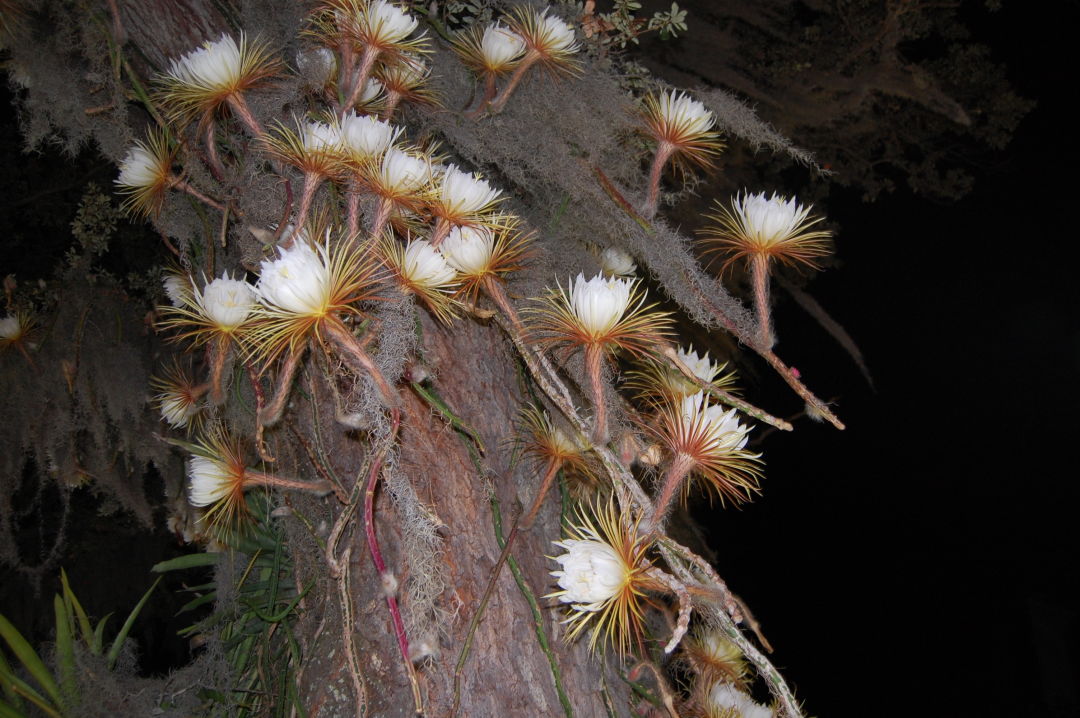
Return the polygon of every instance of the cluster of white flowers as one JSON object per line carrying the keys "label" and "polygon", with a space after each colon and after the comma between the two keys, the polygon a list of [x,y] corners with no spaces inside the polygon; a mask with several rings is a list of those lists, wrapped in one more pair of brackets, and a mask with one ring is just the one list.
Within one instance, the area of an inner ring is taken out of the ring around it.
{"label": "cluster of white flowers", "polygon": [[570,307],[583,328],[594,336],[602,335],[611,330],[623,317],[630,303],[633,279],[605,278],[601,273],[587,280],[580,273],[568,290]]}
{"label": "cluster of white flowers", "polygon": [[710,405],[702,391],[683,398],[681,405],[682,416],[689,425],[702,427],[709,453],[725,453],[743,449],[748,441],[749,427],[743,426],[738,420],[736,408],[725,411],[720,405]]}
{"label": "cluster of white flowers", "polygon": [[215,325],[226,331],[236,329],[248,318],[255,303],[255,294],[251,286],[245,281],[232,279],[226,272],[221,277],[214,279],[200,292],[196,290],[195,300],[203,315]]}
{"label": "cluster of white flowers", "polygon": [[260,276],[254,291],[262,303],[270,308],[293,314],[307,316],[322,316],[327,310],[331,296],[331,273],[327,251],[322,247],[314,249],[302,231],[297,231],[292,247],[279,249],[279,258],[261,261]]}
{"label": "cluster of white flowers", "polygon": [[759,246],[766,247],[783,241],[796,234],[807,217],[812,207],[802,207],[794,197],[788,199],[775,193],[767,199],[763,192],[754,194],[747,193],[736,197],[733,203],[733,207],[747,238]]}
{"label": "cluster of white flowers", "polygon": [[192,51],[172,61],[169,72],[171,78],[184,84],[209,90],[228,90],[239,80],[242,70],[242,61],[240,49],[233,37],[224,34],[217,41],[204,43],[202,47]]}
{"label": "cluster of white flowers", "polygon": [[452,228],[440,247],[443,256],[449,265],[465,275],[478,275],[486,271],[491,262],[495,246],[495,239],[492,231],[484,227],[471,227],[465,226]]}
{"label": "cluster of white flowers", "polygon": [[563,569],[551,572],[563,592],[558,596],[561,602],[575,604],[575,609],[585,611],[596,611],[622,590],[628,581],[629,571],[624,561],[612,546],[603,541],[591,540],[565,539],[553,543],[567,551],[554,559]]}

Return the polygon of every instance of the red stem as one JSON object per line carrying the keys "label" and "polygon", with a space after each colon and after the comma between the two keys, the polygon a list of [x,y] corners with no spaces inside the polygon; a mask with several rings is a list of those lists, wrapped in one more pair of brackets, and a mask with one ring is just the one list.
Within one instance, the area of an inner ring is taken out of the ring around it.
{"label": "red stem", "polygon": [[363,90],[369,74],[380,51],[380,50],[370,45],[365,48],[361,57],[360,65],[355,82],[341,111],[341,116],[353,108]]}
{"label": "red stem", "polygon": [[497,114],[501,112],[509,98],[523,78],[525,72],[542,56],[534,49],[530,49],[526,54],[512,75],[508,83],[501,92],[491,103],[489,109],[490,114]]}
{"label": "red stem", "polygon": [[[562,464],[562,461],[558,459],[550,459],[548,465],[546,472],[541,482],[540,487],[531,507],[519,524],[523,529],[527,529],[531,527],[546,495],[552,486]],[[507,551],[512,539],[512,538],[507,540]]]}
{"label": "red stem", "polygon": [[233,92],[228,96],[227,101],[230,107],[248,128],[254,136],[261,140],[265,139],[265,132],[252,113],[242,95],[237,92]]}
{"label": "red stem", "polygon": [[[303,227],[316,191],[323,179],[321,174],[310,172],[304,172],[304,184],[301,194],[299,207],[295,224],[296,231],[294,231],[293,236]],[[291,245],[291,236],[288,244]]]}
{"label": "red stem", "polygon": [[674,147],[666,141],[662,141],[658,144],[649,175],[648,196],[642,211],[642,216],[647,219],[652,219],[655,215],[658,207],[660,183],[664,167],[672,155]]}
{"label": "red stem", "polygon": [[653,514],[650,520],[651,531],[656,532],[660,525],[671,501],[684,480],[695,465],[695,460],[689,455],[681,452],[676,454],[666,472],[661,486],[661,490],[655,501]]}
{"label": "red stem", "polygon": [[758,252],[751,257],[752,280],[756,312],[758,321],[758,340],[762,347],[767,348],[772,347],[775,341],[771,324],[769,290],[769,257]]}
{"label": "red stem", "polygon": [[321,329],[325,332],[326,337],[337,350],[338,355],[354,371],[358,373],[367,373],[373,381],[383,400],[384,406],[393,407],[399,405],[399,400],[374,362],[357,340],[335,315],[324,319],[320,324]]}
{"label": "red stem", "polygon": [[206,134],[205,141],[207,153],[205,159],[208,167],[215,179],[219,182],[224,182],[224,170],[217,152],[216,141],[216,126],[212,117],[206,122]]}
{"label": "red stem", "polygon": [[607,409],[603,390],[602,369],[603,347],[597,343],[590,343],[585,348],[585,356],[586,370],[595,410],[595,423],[592,437],[594,442],[601,445],[606,444],[608,439],[607,422]]}
{"label": "red stem", "polygon": [[230,338],[226,335],[221,335],[215,343],[208,345],[209,360],[211,372],[210,381],[211,385],[210,402],[216,406],[224,403],[224,394],[222,384],[222,376],[227,356],[230,346]]}

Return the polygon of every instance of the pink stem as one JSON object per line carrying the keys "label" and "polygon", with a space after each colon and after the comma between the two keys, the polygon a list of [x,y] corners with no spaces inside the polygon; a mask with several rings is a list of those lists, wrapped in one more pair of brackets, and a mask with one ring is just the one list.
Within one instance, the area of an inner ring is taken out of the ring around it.
{"label": "pink stem", "polygon": [[245,484],[260,485],[300,490],[320,492],[327,492],[332,491],[334,487],[329,481],[323,480],[308,482],[282,478],[261,472],[246,469],[244,473]]}
{"label": "pink stem", "polygon": [[437,220],[431,236],[430,242],[433,247],[437,248],[448,235],[451,229],[451,225],[448,219],[440,216]]}
{"label": "pink stem", "polygon": [[340,321],[336,316],[326,317],[319,325],[329,342],[333,344],[342,360],[354,371],[358,373],[366,373],[373,381],[383,400],[384,406],[393,407],[399,405],[399,400],[374,362],[357,340]]}
{"label": "pink stem", "polygon": [[347,224],[349,235],[354,241],[359,234],[359,208],[360,194],[354,186],[350,186],[346,194]]}
{"label": "pink stem", "polygon": [[218,341],[208,346],[209,359],[211,372],[210,381],[211,389],[209,398],[211,403],[216,406],[224,403],[224,393],[222,383],[222,377],[231,342],[227,336],[220,336]]}
{"label": "pink stem", "polygon": [[[550,459],[548,465],[547,470],[541,482],[540,487],[531,507],[519,524],[523,529],[527,529],[531,527],[542,505],[543,501],[554,482],[562,463],[560,459]],[[512,538],[508,538],[507,543],[507,548],[510,545]]]}
{"label": "pink stem", "polygon": [[305,172],[304,177],[304,183],[302,191],[295,225],[297,232],[303,227],[311,206],[316,191],[323,179],[322,175],[311,172]]}
{"label": "pink stem", "polygon": [[380,116],[380,119],[387,121],[392,117],[393,113],[400,101],[402,96],[400,92],[388,91],[387,96],[386,104]]}
{"label": "pink stem", "polygon": [[355,82],[342,109],[342,116],[354,107],[358,99],[362,92],[375,61],[379,54],[380,50],[369,45],[365,48],[361,57],[360,65]]}
{"label": "pink stem", "polygon": [[485,76],[485,92],[479,103],[475,109],[466,113],[466,117],[470,119],[477,119],[489,105],[496,92],[495,75],[488,72]]}
{"label": "pink stem", "polygon": [[769,259],[767,255],[758,253],[753,255],[751,260],[752,278],[755,306],[758,322],[758,341],[763,348],[771,348],[775,342],[771,324],[769,290]]}
{"label": "pink stem", "polygon": [[233,92],[228,96],[227,101],[230,107],[248,128],[254,136],[261,140],[265,139],[265,132],[252,113],[242,95],[237,92]]}
{"label": "pink stem", "polygon": [[683,481],[694,467],[696,462],[690,455],[680,452],[675,455],[663,479],[660,492],[655,502],[654,511],[650,521],[651,531],[657,531],[676,492],[681,486]]}
{"label": "pink stem", "polygon": [[169,186],[187,193],[198,200],[211,207],[220,211],[224,211],[225,207],[219,202],[208,197],[179,177],[174,176],[170,176],[168,182]]}
{"label": "pink stem", "polygon": [[526,54],[512,75],[508,83],[501,92],[491,103],[489,109],[490,114],[497,114],[501,112],[509,98],[523,78],[528,69],[540,59],[540,54],[534,49],[530,49]]}
{"label": "pink stem", "polygon": [[672,154],[675,147],[666,141],[662,141],[658,144],[649,175],[648,195],[645,205],[642,210],[642,216],[646,219],[652,219],[655,215],[658,207],[660,184],[664,167]]}
{"label": "pink stem", "polygon": [[217,152],[216,141],[216,126],[214,121],[211,116],[206,123],[206,132],[205,143],[207,152],[205,157],[207,165],[215,179],[220,182],[224,182],[224,170]]}
{"label": "pink stem", "polygon": [[585,357],[586,369],[595,410],[595,423],[593,433],[593,441],[601,445],[606,444],[608,439],[607,422],[607,409],[604,397],[602,374],[603,346],[595,342],[585,346]]}

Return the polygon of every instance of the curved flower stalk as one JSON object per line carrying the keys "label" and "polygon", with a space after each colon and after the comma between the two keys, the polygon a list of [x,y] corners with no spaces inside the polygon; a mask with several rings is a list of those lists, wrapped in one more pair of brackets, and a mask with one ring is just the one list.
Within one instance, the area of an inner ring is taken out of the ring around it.
{"label": "curved flower stalk", "polygon": [[[697,393],[702,389],[681,372],[663,363],[647,360],[642,369],[628,373],[627,386],[637,390],[639,397],[648,400],[671,400],[680,401],[685,397]],[[707,352],[703,352],[700,357],[691,345],[690,349],[677,348],[676,357],[697,379],[725,392],[733,393],[737,392],[735,384],[737,377],[735,370],[727,370],[728,363],[711,361]]]}
{"label": "curved flower stalk", "polygon": [[423,35],[411,37],[418,24],[417,20],[398,6],[384,0],[325,0],[314,16],[311,34],[330,47],[336,47],[342,55],[342,79],[340,84],[345,100],[341,108],[342,114],[354,108],[362,93],[377,60],[389,61],[407,53],[424,53],[428,51],[427,38]]}
{"label": "curved flower stalk", "polygon": [[651,531],[657,530],[677,490],[687,491],[688,485],[685,479],[692,474],[701,478],[722,500],[736,504],[750,500],[759,490],[761,456],[745,449],[750,429],[739,422],[734,408],[726,411],[721,406],[711,405],[703,393],[699,392],[681,400],[658,403],[656,420],[648,422],[643,428],[658,439],[673,456],[664,475],[650,522]]}
{"label": "curved flower stalk", "polygon": [[425,105],[439,105],[438,99],[428,85],[431,68],[422,58],[404,55],[394,61],[382,66],[376,71],[376,78],[380,82],[385,93],[385,100],[379,116],[383,119],[389,120],[398,106],[402,101]]}
{"label": "curved flower stalk", "polygon": [[165,369],[162,376],[152,378],[151,387],[157,392],[153,398],[153,403],[159,410],[162,420],[174,429],[183,429],[188,432],[201,428],[202,410],[205,406],[201,400],[210,389],[210,382],[197,383],[188,370],[177,358]]}
{"label": "curved flower stalk", "polygon": [[351,237],[359,234],[359,203],[365,182],[365,178],[372,175],[380,157],[394,144],[402,133],[402,129],[370,115],[359,115],[351,111],[343,116],[340,123],[341,140],[346,178],[346,210],[348,229]]}
{"label": "curved flower stalk", "polygon": [[248,517],[244,491],[255,486],[275,487],[324,493],[332,491],[333,487],[329,481],[304,482],[278,477],[247,467],[243,445],[225,429],[219,425],[213,427],[196,443],[175,442],[190,452],[187,471],[189,481],[188,500],[191,505],[206,509],[200,520],[208,523],[222,537],[242,529]]}
{"label": "curved flower stalk", "polygon": [[433,171],[431,154],[424,152],[409,151],[392,145],[382,155],[378,162],[369,163],[365,166],[363,184],[380,199],[370,233],[372,238],[381,236],[393,210],[412,212],[418,211],[429,201]]}
{"label": "curved flower stalk", "polygon": [[282,67],[280,61],[271,55],[267,45],[257,40],[250,44],[242,32],[238,42],[224,33],[217,41],[209,42],[171,62],[169,70],[157,79],[161,92],[161,98],[169,121],[184,126],[199,117],[200,124],[211,124],[214,115],[226,104],[255,136],[262,137],[263,130],[252,114],[242,93],[279,73]]}
{"label": "curved flower stalk", "polygon": [[671,319],[669,313],[654,310],[655,305],[645,305],[646,294],[640,289],[638,280],[606,278],[601,274],[587,280],[580,274],[565,290],[560,285],[554,290],[550,290],[542,305],[532,311],[536,318],[534,329],[541,341],[579,346],[584,350],[586,367],[596,414],[593,440],[598,443],[607,443],[606,403],[603,396],[602,357],[622,350],[639,357],[647,355],[665,342],[670,333]]}
{"label": "curved flower stalk", "polygon": [[379,285],[376,261],[364,253],[358,243],[346,240],[331,243],[331,231],[327,229],[323,244],[312,243],[301,229],[291,247],[279,247],[279,257],[262,261],[260,275],[255,291],[260,303],[256,320],[249,334],[250,356],[267,364],[288,349],[290,356],[299,356],[309,338],[331,345],[337,354],[353,371],[370,375],[386,406],[395,406],[396,396],[361,343],[344,324],[343,317],[359,315],[360,311],[356,303],[378,299]]}
{"label": "curved flower stalk", "polygon": [[539,63],[553,73],[571,75],[580,73],[580,65],[574,56],[579,50],[573,28],[560,18],[549,14],[548,8],[539,13],[528,7],[521,6],[516,8],[507,20],[509,27],[525,44],[525,52],[505,87],[490,103],[490,113],[495,114],[500,112],[521,81],[525,73],[534,65]]}
{"label": "curved flower stalk", "polygon": [[211,281],[201,290],[194,286],[190,300],[178,307],[162,307],[161,327],[179,331],[175,339],[188,339],[196,346],[206,345],[211,372],[210,399],[213,404],[219,404],[224,400],[222,376],[233,342],[242,342],[244,334],[250,326],[250,320],[255,304],[255,292],[246,281],[234,279],[227,273],[223,272],[222,276]]}
{"label": "curved flower stalk", "polygon": [[644,108],[641,114],[645,131],[657,144],[649,176],[648,195],[641,214],[648,220],[655,215],[658,205],[660,181],[665,165],[671,160],[684,172],[692,165],[708,168],[712,166],[715,158],[725,146],[718,133],[713,131],[715,120],[713,113],[705,109],[704,105],[681,92],[665,91],[657,95],[649,94],[644,97]]}
{"label": "curved flower stalk", "polygon": [[764,192],[756,194],[745,192],[733,198],[730,209],[718,203],[719,214],[706,216],[717,223],[699,232],[709,246],[705,253],[720,252],[729,255],[723,266],[722,272],[741,259],[746,259],[750,266],[758,321],[758,340],[766,349],[774,344],[769,305],[769,273],[773,260],[789,266],[804,266],[811,269],[820,269],[817,260],[829,254],[831,231],[813,228],[822,218],[809,215],[813,205],[802,206],[795,197],[789,198],[774,193],[767,199]]}
{"label": "curved flower stalk", "polygon": [[595,512],[595,520],[590,520],[583,509],[578,511],[578,522],[568,527],[569,537],[553,543],[566,552],[553,558],[562,569],[550,572],[557,581],[559,590],[545,596],[569,605],[569,614],[563,622],[570,625],[566,638],[569,642],[575,639],[589,626],[593,626],[588,646],[594,651],[605,639],[624,655],[635,648],[642,649],[645,591],[664,588],[648,575],[653,566],[646,556],[651,545],[650,540],[637,532],[637,524],[623,521],[611,500],[606,507]]}
{"label": "curved flower stalk", "polygon": [[493,213],[495,207],[501,199],[501,190],[494,188],[477,174],[464,172],[451,163],[438,175],[433,192],[433,196],[429,206],[436,222],[431,241],[434,246],[438,247],[454,225],[461,226],[485,225],[502,217]]}
{"label": "curved flower stalk", "polygon": [[710,684],[705,684],[705,689],[700,691],[701,695],[699,701],[702,705],[704,718],[772,718],[777,714],[774,710],[766,706],[758,704],[749,696],[730,683],[722,681],[717,681]]}
{"label": "curved flower stalk", "polygon": [[482,112],[495,95],[497,78],[511,71],[518,65],[526,50],[525,41],[518,35],[497,21],[482,28],[477,25],[470,26],[456,36],[453,41],[452,48],[462,62],[483,80],[485,88],[484,94],[477,106],[476,113]]}
{"label": "curved flower stalk", "polygon": [[380,245],[380,252],[383,262],[397,281],[402,290],[418,297],[439,320],[447,325],[455,316],[456,303],[451,296],[458,286],[457,272],[431,243],[422,239],[411,239],[404,246],[390,235],[384,235]]}
{"label": "curved flower stalk", "polygon": [[17,311],[0,318],[0,352],[6,351],[9,347],[14,347],[23,357],[32,369],[36,370],[36,365],[30,355],[28,349],[32,346],[29,341],[35,324],[33,317],[26,311]]}
{"label": "curved flower stalk", "polygon": [[279,122],[275,131],[266,137],[265,145],[270,154],[280,160],[299,169],[303,174],[304,182],[295,222],[295,226],[304,226],[316,191],[323,181],[335,178],[342,174],[345,161],[345,153],[342,128],[332,117],[328,122],[309,120],[296,120],[297,131],[292,130]]}
{"label": "curved flower stalk", "polygon": [[179,176],[171,173],[176,151],[170,147],[165,131],[151,130],[146,142],[138,141],[128,151],[120,163],[120,172],[115,182],[118,193],[124,196],[120,209],[134,217],[152,217],[157,215],[163,203],[167,190],[175,188],[185,192],[207,205],[221,210],[224,206],[197,190]]}

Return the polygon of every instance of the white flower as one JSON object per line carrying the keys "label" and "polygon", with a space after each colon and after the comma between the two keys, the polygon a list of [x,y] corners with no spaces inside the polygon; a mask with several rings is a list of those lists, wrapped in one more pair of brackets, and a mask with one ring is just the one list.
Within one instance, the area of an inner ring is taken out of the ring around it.
{"label": "white flower", "polygon": [[415,156],[391,146],[384,154],[380,167],[380,183],[384,191],[399,193],[410,193],[420,189],[430,180],[431,172],[430,163],[424,158]]}
{"label": "white flower", "polygon": [[199,410],[198,402],[194,401],[190,393],[178,387],[175,387],[161,393],[157,398],[162,419],[174,428],[182,428],[187,426]]}
{"label": "white flower", "polygon": [[183,275],[170,272],[164,278],[162,283],[164,291],[173,307],[180,307],[186,305],[191,296],[192,286],[190,279]]}
{"label": "white flower", "polygon": [[495,239],[491,230],[483,227],[458,227],[454,226],[439,247],[448,264],[465,275],[475,275],[483,273],[488,267],[491,261],[495,245]]}
{"label": "white flower", "polygon": [[372,38],[382,44],[397,43],[406,38],[419,25],[417,20],[396,6],[389,3],[384,0],[375,0],[367,6],[364,16]]}
{"label": "white flower", "polygon": [[491,68],[497,68],[506,66],[521,57],[525,50],[525,42],[521,37],[504,26],[497,22],[485,28],[480,47],[484,62]]}
{"label": "white flower", "polygon": [[751,697],[740,691],[730,683],[719,681],[714,684],[708,693],[707,700],[711,707],[718,712],[728,711],[722,715],[731,715],[731,718],[773,718],[772,710],[753,701]]}
{"label": "white flower", "polygon": [[705,134],[714,126],[714,117],[712,112],[707,110],[700,101],[694,100],[683,92],[666,91],[660,94],[657,108],[661,119],[671,127],[676,128],[685,136]]}
{"label": "white flower", "polygon": [[600,610],[606,602],[618,594],[627,583],[629,573],[623,560],[612,546],[605,542],[592,540],[565,539],[554,543],[568,552],[554,558],[564,570],[551,572],[563,592],[558,596],[562,603],[574,603],[577,610],[590,611]]}
{"label": "white flower", "polygon": [[9,340],[17,338],[22,332],[22,325],[17,315],[8,315],[0,319],[0,339]]}
{"label": "white flower", "polygon": [[342,140],[341,131],[332,125],[315,121],[308,121],[302,125],[302,142],[306,151],[313,153],[335,154],[340,148]]}
{"label": "white flower", "polygon": [[580,323],[591,334],[596,336],[605,334],[621,320],[629,305],[633,281],[627,279],[605,278],[601,273],[587,281],[580,273],[576,279],[573,286],[569,288],[569,304]]}
{"label": "white flower", "polygon": [[601,266],[605,274],[612,276],[628,276],[633,274],[637,268],[633,261],[633,258],[628,253],[617,247],[607,247],[601,252],[600,259]]}
{"label": "white flower", "polygon": [[498,189],[494,189],[485,181],[472,174],[461,171],[451,163],[441,176],[438,191],[440,203],[446,213],[459,216],[477,213],[493,204],[502,192]]}
{"label": "white flower", "polygon": [[218,327],[227,331],[237,328],[247,319],[255,303],[255,295],[251,286],[242,280],[234,280],[224,272],[221,277],[213,280],[201,292],[197,292],[195,299],[205,317]]}
{"label": "white flower", "polygon": [[120,174],[116,181],[117,185],[128,188],[134,189],[155,187],[168,175],[168,167],[163,167],[159,158],[144,146],[136,145],[128,150],[120,165]]}
{"label": "white flower", "polygon": [[231,494],[237,478],[225,463],[207,457],[193,455],[189,460],[188,470],[189,484],[189,502],[193,505],[199,507],[209,506],[227,497]]}
{"label": "white flower", "polygon": [[703,439],[711,453],[727,453],[743,449],[748,441],[749,428],[739,424],[735,408],[725,411],[720,405],[710,405],[701,392],[682,398],[681,409],[683,417],[692,427],[700,425]]}
{"label": "white flower", "polygon": [[209,90],[228,90],[241,78],[242,64],[240,49],[232,37],[223,34],[220,39],[214,42],[206,42],[203,46],[172,61],[169,73],[173,78],[185,84]]}
{"label": "white flower", "polygon": [[700,359],[692,346],[687,350],[677,349],[677,358],[698,378],[705,382],[711,382],[722,369],[722,367],[712,362],[709,358],[708,352],[703,352]]}
{"label": "white flower", "polygon": [[551,54],[568,54],[577,51],[574,31],[567,23],[557,16],[548,15],[546,9],[543,14],[537,16],[538,40],[534,43],[545,52]]}
{"label": "white flower", "polygon": [[384,90],[382,83],[377,78],[369,78],[366,82],[357,104],[364,105],[372,103]]}
{"label": "white flower", "polygon": [[426,240],[419,239],[410,241],[405,249],[403,265],[401,269],[406,278],[413,284],[425,288],[440,288],[451,284],[455,281],[457,272],[448,263],[444,256]]}
{"label": "white flower", "polygon": [[359,157],[366,158],[377,156],[388,148],[401,131],[388,123],[371,116],[359,116],[352,111],[344,115],[341,121],[341,137],[346,150]]}
{"label": "white flower", "polygon": [[795,198],[787,199],[774,193],[771,198],[767,199],[764,192],[737,196],[733,203],[734,210],[750,240],[759,246],[766,247],[786,240],[799,232],[811,208],[810,206],[801,207]]}
{"label": "white flower", "polygon": [[281,249],[279,259],[261,261],[260,277],[256,286],[256,292],[260,300],[271,309],[278,309],[291,314],[321,316],[326,313],[332,289],[329,263],[326,251],[321,246],[317,252],[300,232],[290,249]]}

